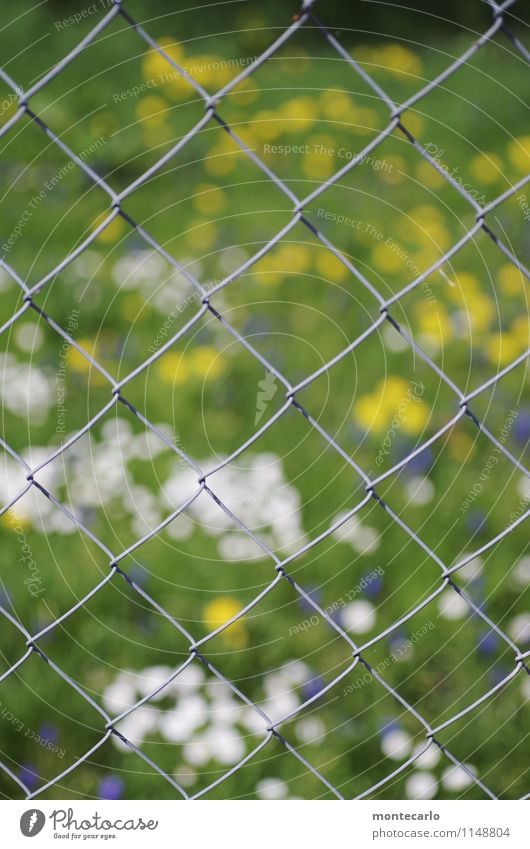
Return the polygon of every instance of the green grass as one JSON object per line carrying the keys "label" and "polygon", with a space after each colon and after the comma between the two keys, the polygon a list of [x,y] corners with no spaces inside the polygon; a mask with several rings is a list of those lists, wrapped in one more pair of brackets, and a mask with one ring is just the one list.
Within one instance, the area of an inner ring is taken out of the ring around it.
{"label": "green grass", "polygon": [[[199,298],[128,222],[141,226],[205,287],[222,280],[262,247],[293,217],[291,202],[213,121],[121,206],[123,212],[83,254],[34,295],[34,303],[120,381],[198,312]],[[500,534],[528,505],[521,475],[465,415],[423,454],[376,488],[391,513],[372,498],[359,513],[361,537],[330,536],[285,567],[291,577],[344,625],[352,601],[367,600],[375,617],[365,632],[350,634],[359,646],[392,627],[441,587],[441,566],[391,517],[394,513],[449,567]],[[371,141],[389,122],[385,105],[331,50],[308,47],[302,32],[219,106],[219,114],[299,198],[308,195]],[[159,67],[135,34],[119,20],[32,101],[33,111],[119,193],[171,148],[205,112],[194,92],[158,80]],[[386,301],[437,260],[474,224],[474,210],[460,194],[426,165],[405,135],[396,130],[363,162],[308,205],[303,213]],[[211,298],[227,323],[294,386],[323,366],[378,320],[380,303],[300,221],[263,259]],[[365,473],[375,478],[442,429],[458,412],[458,397],[387,323],[298,394],[297,401]],[[255,423],[266,368],[208,311],[166,353],[121,389],[124,398],[206,471],[245,443],[282,407],[285,387],[270,378],[263,417]],[[465,393],[474,391],[528,346],[526,281],[482,230],[464,248],[390,309],[393,317]],[[36,478],[116,557],[181,505],[193,488],[183,460],[145,427],[118,399],[102,419]],[[363,479],[293,405],[223,471],[206,478],[209,486],[283,561],[365,497]],[[501,42],[488,48],[403,116],[404,126],[488,202],[522,177],[526,120],[522,62]],[[274,560],[246,546],[237,527],[205,493],[181,517],[121,561],[119,567],[198,641],[212,631],[211,603],[223,599],[231,612],[248,604],[276,578]],[[469,609],[444,617],[438,596],[362,655],[432,727],[443,724],[485,694],[515,668],[514,651]],[[25,116],[1,140],[1,162],[10,185],[1,199],[5,241],[29,210],[4,259],[33,286],[82,242],[111,207],[108,198]],[[90,420],[111,398],[111,384],[31,308],[4,335],[2,438],[33,467]],[[347,670],[353,660],[350,646],[282,579],[238,624],[202,645],[202,654],[249,699],[269,707],[270,690],[293,691],[295,706]],[[129,696],[140,698],[131,681],[147,667],[175,669],[188,658],[189,640],[117,573],[92,599],[37,642],[45,654],[100,707],[115,680],[128,680]],[[109,556],[34,489],[1,518],[3,606],[32,635],[62,616],[108,575]],[[382,749],[383,731],[397,727],[409,735],[407,753],[425,740],[425,727],[359,663],[304,713],[280,727],[282,736],[347,797],[359,795],[388,776],[406,757],[390,759]],[[0,688],[2,761],[33,788],[49,782],[102,739],[106,720],[35,652]],[[523,671],[470,713],[435,736],[497,795],[515,799],[527,792]],[[172,776],[195,770],[187,789],[195,794],[229,770],[231,756],[199,760],[165,729],[176,699],[183,712],[205,712],[192,736],[215,724],[226,692],[205,668],[199,703],[171,686],[147,707],[141,750]],[[521,525],[453,580],[506,633],[527,610],[520,580],[527,535]],[[119,776],[126,798],[175,798],[176,792],[145,761],[111,740],[43,794],[43,798],[81,798],[102,795],[101,778]],[[408,98],[465,48],[467,38],[393,55],[384,44],[356,45],[362,63],[399,103]],[[324,798],[332,794],[275,738],[246,765],[208,794],[208,798],[253,798],[266,778],[287,782],[289,797]],[[519,458],[527,437],[524,363],[470,402],[471,411]],[[255,55],[264,45],[249,34],[183,42],[185,65],[207,68],[199,78],[212,91],[225,81],[215,62]],[[48,40],[10,63],[9,72],[27,87],[79,40],[93,21],[58,32],[49,12],[41,18]],[[528,261],[527,224],[517,198],[510,199],[489,218],[492,229],[523,263]],[[25,654],[25,637],[2,616],[3,672]],[[5,452],[1,485],[4,504],[25,486],[25,471]],[[1,323],[22,306],[22,291],[7,275],[2,278]],[[406,798],[411,766],[372,794],[379,798]],[[241,711],[236,736],[245,754],[263,739]],[[11,29],[10,55],[16,56],[35,20],[28,15]],[[451,787],[439,784],[438,797],[484,798],[479,786]],[[302,661],[309,686],[280,671],[289,661]],[[0,772],[0,793],[18,798],[21,788]],[[134,98],[120,94],[149,79],[157,83]],[[429,768],[438,781],[451,762],[444,756]],[[357,593],[359,581],[376,570],[379,577]],[[421,387],[419,402],[405,401],[412,386]],[[500,163],[499,172],[479,158],[484,152]],[[285,154],[285,146],[307,146],[309,152]],[[400,61],[402,73],[382,67]],[[412,497],[421,482],[425,499]]]}

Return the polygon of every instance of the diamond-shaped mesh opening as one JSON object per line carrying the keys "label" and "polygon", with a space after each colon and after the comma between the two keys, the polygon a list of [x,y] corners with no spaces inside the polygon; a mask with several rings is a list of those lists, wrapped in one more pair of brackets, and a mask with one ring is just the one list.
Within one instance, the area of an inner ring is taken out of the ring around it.
{"label": "diamond-shaped mesh opening", "polygon": [[[424,461],[432,464],[424,472],[407,479],[405,466],[403,480],[408,499],[401,499],[398,507],[397,488],[387,496],[386,481],[378,490],[404,522],[415,531],[446,563],[456,561],[464,545],[469,550],[476,549],[503,532],[511,523],[520,505],[521,495],[518,491],[520,481],[525,480],[510,458],[504,455],[502,441],[497,445],[477,429],[473,422],[467,417],[455,425],[438,441],[425,450]],[[512,428],[515,418],[508,414],[503,430]],[[448,472],[451,481],[449,485],[443,480]],[[432,510],[432,502],[436,503],[436,516]],[[505,438],[499,433],[500,440]]]}
{"label": "diamond-shaped mesh opening", "polygon": [[[33,635],[49,628],[56,619],[65,615],[83,600],[109,573],[108,558],[92,540],[78,530],[74,521],[63,513],[59,508],[34,486],[15,503],[1,518],[2,547],[5,555],[2,583],[3,591],[9,601],[8,609]],[[52,629],[45,637],[50,640],[59,639]],[[45,477],[46,484],[52,489],[49,479]]]}
{"label": "diamond-shaped mesh opening", "polygon": [[[69,643],[69,651],[67,656],[60,650],[59,639],[50,644],[47,650],[50,658],[61,663],[61,668],[100,705],[116,716],[130,708],[141,698],[150,693],[151,679],[147,678],[140,688],[141,693],[137,696],[134,686],[135,674],[127,668],[130,650],[134,651],[137,666],[143,668],[158,667],[167,669],[167,678],[187,660],[189,642],[173,623],[161,614],[120,575],[115,575],[113,579],[95,593],[84,606],[60,625],[60,639]],[[164,677],[161,672],[158,680],[152,682],[153,691]],[[130,576],[133,581],[136,577],[134,569]],[[126,681],[121,688],[116,682]]]}
{"label": "diamond-shaped mesh opening", "polygon": [[[505,9],[473,21],[449,49],[416,50],[402,41],[416,12],[389,13],[383,41],[375,41],[361,9],[355,32],[336,9],[327,30],[307,8],[290,20],[282,12],[238,10],[240,40],[205,7],[141,23],[132,0],[38,26],[51,45],[34,66],[29,60],[27,27],[43,18],[41,10],[16,18],[0,84],[0,111],[7,224],[1,264],[4,400],[0,486],[6,557],[0,613],[8,641],[3,657],[2,717],[11,724],[0,780],[6,796],[121,797],[361,798],[524,795],[519,720],[509,725],[513,769],[483,749],[527,697],[528,619],[521,590],[528,573],[524,521],[528,508],[528,474],[523,464],[527,412],[519,402],[526,371],[526,245],[528,139],[522,122],[520,65],[527,54],[519,25]],[[494,56],[505,76],[481,85]],[[218,29],[218,57],[196,31],[205,32]],[[43,700],[59,721],[36,726]],[[175,61],[195,79],[175,77]]]}
{"label": "diamond-shaped mesh opening", "polygon": [[[94,746],[102,741],[105,733],[103,716],[63,678],[34,653],[21,667],[4,681],[2,686],[4,703],[9,705],[8,720],[17,733],[13,735],[14,749],[10,754],[3,753],[3,761],[31,791],[52,781],[66,769],[72,766]],[[1,780],[6,792],[5,776],[2,772]]]}
{"label": "diamond-shaped mesh opening", "polygon": [[[402,460],[404,456],[422,445],[444,428],[458,412],[458,399],[454,391],[415,350],[412,345],[400,346],[399,352],[392,349],[388,343],[388,336],[381,325],[338,362],[301,388],[295,397],[297,401],[359,466],[374,479]],[[366,357],[371,360],[370,373],[362,367]]]}
{"label": "diamond-shaped mesh opening", "polygon": [[372,674],[364,664],[358,663],[356,667],[301,716],[282,726],[280,731],[315,768],[346,798],[353,798],[365,793],[374,784],[385,779],[410,756],[416,746],[426,745],[424,728]]}
{"label": "diamond-shaped mesh opening", "polygon": [[[2,138],[0,146],[4,160],[12,163],[12,183],[2,202],[5,216],[5,239],[2,246],[2,256],[27,283],[36,284],[90,236],[98,218],[108,209],[108,197],[88,176],[76,160],[45,135],[35,121],[25,116]],[[19,161],[20,149],[26,152],[23,166]],[[60,230],[62,239],[56,238]]]}
{"label": "diamond-shaped mesh opening", "polygon": [[[249,257],[255,253],[291,221],[293,203],[214,118],[210,117],[205,126],[199,127],[187,138],[188,127],[180,135],[183,146],[124,198],[123,207],[136,223],[143,225],[158,242],[178,260],[192,251],[194,257],[205,263],[206,278],[218,279],[224,276],[215,260],[222,247],[239,244],[239,228],[243,219],[250,244],[241,247]],[[206,120],[209,113],[203,113]]]}
{"label": "diamond-shaped mesh opening", "polygon": [[[34,97],[35,110],[43,121],[61,131],[61,139],[78,153],[83,150],[87,162],[97,166],[100,173],[112,184],[123,188],[152,166],[176,144],[183,133],[192,128],[204,115],[204,101],[164,55],[141,40],[123,17],[118,15],[67,68]],[[178,45],[164,39],[160,46],[177,62],[183,62]],[[67,125],[64,116],[69,116]]]}
{"label": "diamond-shaped mesh opening", "polygon": [[[516,763],[512,755],[519,747],[526,734],[525,723],[529,690],[527,674],[523,669],[498,690],[490,700],[439,733],[437,737],[459,763],[463,765],[494,794],[501,798],[512,798],[524,795],[528,777],[527,765]],[[444,798],[484,798],[484,793],[479,797],[480,788],[475,787],[470,776],[454,763],[451,767],[445,765],[441,776]],[[485,730],[478,743],[470,740],[470,729],[473,725]],[[498,766],[503,762],[508,770],[507,783],[499,781]],[[506,668],[503,672],[507,675],[513,670]]]}

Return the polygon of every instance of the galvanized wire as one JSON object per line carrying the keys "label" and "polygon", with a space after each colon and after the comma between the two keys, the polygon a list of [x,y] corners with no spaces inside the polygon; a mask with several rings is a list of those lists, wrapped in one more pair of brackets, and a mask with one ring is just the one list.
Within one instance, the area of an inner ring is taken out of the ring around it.
{"label": "galvanized wire", "polygon": [[[27,117],[110,199],[110,211],[90,236],[33,286],[29,286],[3,257],[0,265],[23,291],[23,304],[0,329],[1,333],[8,331],[31,309],[67,343],[78,351],[109,385],[110,400],[81,429],[33,468],[8,444],[0,438],[1,447],[24,469],[26,483],[0,512],[0,516],[11,508],[32,488],[37,490],[83,534],[95,543],[108,559],[108,574],[76,604],[38,633],[31,633],[3,605],[0,612],[20,632],[21,657],[0,677],[0,683],[16,673],[34,654],[47,665],[47,673],[59,676],[90,705],[100,726],[101,739],[65,770],[33,791],[2,761],[0,766],[29,799],[39,797],[92,757],[114,735],[153,768],[183,799],[204,797],[276,739],[322,784],[323,791],[342,799],[343,795],[281,733],[282,724],[298,715],[359,665],[369,671],[379,686],[420,723],[426,736],[423,748],[356,798],[370,797],[412,765],[432,746],[437,747],[448,761],[462,769],[485,796],[494,799],[496,794],[437,738],[439,733],[489,700],[516,675],[529,674],[528,656],[457,583],[458,571],[474,558],[500,542],[529,516],[529,509],[479,549],[449,568],[430,546],[393,511],[379,494],[377,487],[438,440],[464,416],[528,479],[530,472],[484,425],[470,407],[472,401],[522,363],[529,354],[528,350],[472,391],[464,392],[422,349],[391,313],[395,304],[420,285],[482,231],[528,280],[530,273],[490,226],[491,213],[529,182],[530,174],[485,206],[480,204],[446,172],[407,128],[407,110],[426,98],[495,37],[506,36],[527,62],[530,54],[505,21],[516,0],[499,3],[488,0],[493,22],[455,61],[403,103],[396,103],[313,13],[314,0],[306,0],[290,26],[257,58],[216,93],[210,94],[184,69],[172,59],[126,9],[122,0],[112,0],[112,7],[82,41],[53,68],[26,91],[0,67],[0,76],[19,105],[16,112],[0,131],[1,137]],[[166,60],[170,68],[186,79],[204,103],[205,115],[158,161],[118,194],[31,109],[31,99],[81,54],[119,15],[142,41]],[[219,111],[225,98],[306,25],[316,29],[344,62],[344,73],[360,76],[388,111],[388,124],[348,163],[304,197],[298,197],[224,121]],[[122,202],[176,156],[212,121],[220,125],[242,151],[293,204],[292,218],[273,238],[235,271],[213,286],[203,285],[122,208]],[[380,146],[397,128],[420,155],[465,199],[474,214],[474,225],[428,269],[415,277],[397,293],[384,299],[352,261],[343,255],[306,215],[307,206],[360,164],[366,156]],[[34,297],[89,246],[107,225],[119,215],[136,234],[186,278],[199,295],[200,303],[195,315],[161,347],[123,379],[116,381],[105,368],[35,302]],[[295,386],[233,327],[215,305],[215,296],[275,247],[300,222],[342,263],[379,306],[379,319],[335,357]],[[286,399],[277,413],[226,459],[205,471],[126,398],[128,384],[188,333],[208,313],[216,318],[251,355],[284,386]],[[340,361],[387,322],[398,331],[413,351],[454,394],[454,416],[438,432],[378,477],[371,477],[299,402],[298,393]],[[197,478],[195,492],[154,529],[122,551],[113,552],[38,480],[38,473],[54,462],[111,410],[121,404],[180,458]],[[282,560],[215,493],[215,476],[292,408],[300,412],[306,421],[351,468],[364,485],[364,498],[324,532]],[[228,621],[198,640],[135,581],[121,563],[186,510],[203,493],[207,493],[241,531],[254,541],[272,562],[269,585]],[[394,624],[360,645],[291,576],[288,566],[327,538],[373,500],[441,570],[439,587]],[[123,581],[189,642],[189,657],[166,681],[116,717],[107,712],[47,655],[38,642],[57,628],[111,582]],[[450,586],[513,653],[513,667],[503,680],[445,721],[433,727],[365,658],[367,649],[384,639],[433,601]],[[208,659],[208,643],[259,604],[282,581],[288,581],[301,598],[347,645],[351,660],[347,668],[290,713],[275,722]],[[239,702],[253,709],[262,722],[262,738],[256,747],[226,773],[190,797],[184,788],[120,731],[119,722],[159,694],[192,663],[199,663],[231,690]]]}

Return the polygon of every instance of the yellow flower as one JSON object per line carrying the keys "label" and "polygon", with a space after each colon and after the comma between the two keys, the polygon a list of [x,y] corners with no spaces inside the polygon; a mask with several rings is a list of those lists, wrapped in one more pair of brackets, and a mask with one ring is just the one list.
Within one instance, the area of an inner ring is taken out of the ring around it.
{"label": "yellow flower", "polygon": [[357,133],[363,135],[371,135],[374,131],[380,127],[380,120],[378,114],[375,110],[363,107],[360,107],[355,110],[352,129]]}
{"label": "yellow flower", "polygon": [[167,107],[166,101],[162,98],[158,96],[148,96],[141,100],[136,107],[136,116],[139,121],[148,122],[152,125],[157,126],[164,124],[166,119]]}
{"label": "yellow flower", "polygon": [[434,222],[438,222],[442,219],[442,215],[438,208],[428,204],[424,204],[415,207],[409,211],[409,215],[411,219],[421,225],[422,224],[427,221]]}
{"label": "yellow flower", "polygon": [[488,329],[495,315],[496,311],[494,303],[489,296],[479,291],[469,293],[466,301],[465,308],[472,329],[479,332]]}
{"label": "yellow flower", "polygon": [[272,141],[281,135],[282,129],[278,112],[271,110],[260,110],[253,118],[248,130],[244,130],[241,136],[250,148],[255,148],[259,142],[268,142]]}
{"label": "yellow flower", "polygon": [[190,58],[184,68],[190,76],[204,87],[212,87],[216,89],[220,89],[231,79],[232,75],[236,76],[237,70],[231,70],[227,62],[220,57],[209,55],[196,55]]}
{"label": "yellow flower", "polygon": [[522,315],[516,318],[512,324],[511,331],[514,339],[518,341],[521,347],[521,353],[528,348],[530,340],[530,325],[528,316]]}
{"label": "yellow flower", "polygon": [[395,417],[405,432],[411,434],[417,434],[423,429],[428,419],[428,409],[409,382],[398,376],[391,375],[378,382],[374,392],[361,396],[354,406],[353,415],[358,424],[366,431],[382,432],[389,427]]}
{"label": "yellow flower", "polygon": [[362,429],[366,431],[384,429],[387,417],[386,412],[380,403],[380,399],[375,395],[368,394],[361,397],[355,404],[353,410],[354,417]]}
{"label": "yellow flower", "polygon": [[483,183],[488,184],[497,182],[502,175],[502,162],[499,156],[493,153],[480,153],[471,160],[470,166],[471,174]]}
{"label": "yellow flower", "polygon": [[530,135],[526,135],[513,140],[508,147],[508,153],[510,160],[515,167],[524,174],[527,174],[530,170]]}
{"label": "yellow flower", "polygon": [[351,124],[355,115],[355,107],[351,98],[346,94],[342,92],[333,90],[326,90],[319,96],[319,105],[322,112],[326,118],[333,122]]}
{"label": "yellow flower", "polygon": [[512,362],[524,351],[526,346],[521,344],[521,340],[514,334],[505,331],[491,335],[485,346],[486,353],[492,363],[496,366],[505,366]]}
{"label": "yellow flower", "polygon": [[325,153],[321,153],[310,148],[309,152],[302,157],[302,168],[303,172],[307,177],[321,181],[326,179],[332,175],[336,169],[334,164],[334,160],[332,156]]}
{"label": "yellow flower", "polygon": [[216,349],[212,346],[197,346],[191,350],[188,356],[188,361],[190,372],[195,376],[199,378],[217,379],[225,370],[225,364],[222,357]]}
{"label": "yellow flower", "polygon": [[161,356],[155,363],[156,372],[159,378],[165,383],[172,385],[183,385],[187,380],[190,374],[190,369],[184,354],[172,351],[168,351]]}
{"label": "yellow flower", "polygon": [[407,403],[402,419],[400,418],[401,425],[404,431],[411,435],[416,435],[424,430],[429,418],[429,412],[427,407],[421,400],[417,401],[410,400]]}
{"label": "yellow flower", "polygon": [[445,178],[428,162],[423,160],[416,166],[416,177],[421,184],[429,188],[434,188],[434,189],[442,187],[445,183]]}
{"label": "yellow flower", "polygon": [[286,243],[281,245],[273,252],[265,255],[254,267],[254,272],[257,278],[258,282],[268,285],[276,285],[281,282],[283,276],[287,276],[293,273],[303,273],[309,268],[310,262],[310,255],[307,247],[303,245],[290,244]]}
{"label": "yellow flower", "polygon": [[168,95],[174,100],[179,101],[195,96],[195,91],[192,85],[184,76],[170,66],[167,78],[165,79],[166,91]]}
{"label": "yellow flower", "polygon": [[[116,215],[98,235],[96,241],[99,241],[108,244],[115,242],[123,232],[124,228],[124,222],[122,216]],[[109,215],[106,213],[102,213],[92,222],[92,231],[98,228]]]}
{"label": "yellow flower", "polygon": [[405,160],[400,156],[393,155],[384,157],[384,163],[387,163],[382,167],[374,168],[375,173],[385,182],[394,185],[402,184],[405,179],[404,172],[406,172],[406,165]]}
{"label": "yellow flower", "polygon": [[[92,364],[87,358],[71,345],[68,352],[68,367],[74,372],[80,374],[89,375],[90,384],[101,385],[106,382],[104,377]],[[86,351],[89,356],[98,361],[102,358],[96,354],[96,342],[88,338],[81,338],[76,340],[79,347]]]}
{"label": "yellow flower", "polygon": [[[176,71],[166,58],[155,49],[150,49],[143,60],[143,74],[147,80],[160,80],[162,83],[168,75],[173,75]],[[158,44],[170,58],[182,67],[184,62],[184,53],[180,45],[171,38],[166,37],[159,39]]]}
{"label": "yellow flower", "polygon": [[432,338],[433,343],[440,345],[449,341],[452,337],[452,326],[445,306],[439,301],[433,303],[422,301],[415,305],[414,311],[417,318],[419,331],[427,335]]}
{"label": "yellow flower", "polygon": [[[203,612],[203,620],[206,627],[210,632],[215,630],[223,625],[240,612],[241,606],[236,599],[227,596],[217,598],[205,605]],[[238,619],[221,632],[221,636],[228,642],[237,647],[245,646],[247,640],[247,635],[245,625],[242,619]]]}
{"label": "yellow flower", "polygon": [[158,124],[150,122],[145,122],[142,126],[142,141],[146,148],[153,149],[155,150],[165,143],[173,140],[173,132],[169,124],[163,122]]}
{"label": "yellow flower", "polygon": [[424,124],[423,120],[420,115],[416,112],[412,111],[407,111],[406,115],[404,119],[404,123],[406,127],[413,136],[417,138],[423,133],[424,128]]}
{"label": "yellow flower", "polygon": [[316,263],[317,270],[325,280],[332,282],[337,282],[345,280],[350,273],[347,267],[332,253],[328,250],[323,250],[318,252]]}
{"label": "yellow flower", "polygon": [[247,78],[242,80],[239,84],[232,89],[231,93],[231,97],[237,96],[237,100],[233,100],[236,105],[246,106],[252,104],[257,98],[260,92],[256,82],[252,79]]}
{"label": "yellow flower", "polygon": [[422,71],[422,64],[419,58],[409,49],[399,44],[391,44],[377,49],[376,54],[378,61],[386,70],[404,77],[410,77],[413,83],[415,77],[419,76]]}
{"label": "yellow flower", "polygon": [[450,237],[445,227],[438,221],[430,219],[425,219],[420,225],[421,228],[418,234],[419,241],[427,246],[436,245],[437,248],[446,249],[450,243]]}
{"label": "yellow flower", "polygon": [[387,244],[386,240],[378,243],[372,251],[372,261],[376,269],[384,273],[390,273],[398,271],[402,264],[403,260],[398,250],[394,247],[396,243]]}
{"label": "yellow flower", "polygon": [[0,521],[6,528],[11,529],[16,533],[16,527],[19,526],[23,528],[27,527],[31,524],[28,516],[15,513],[12,509],[0,515]]}
{"label": "yellow flower", "polygon": [[218,230],[215,224],[211,221],[199,220],[195,220],[191,225],[189,230],[186,235],[187,242],[192,248],[205,251],[212,247],[217,238]]}
{"label": "yellow flower", "polygon": [[459,272],[456,274],[452,274],[451,279],[453,286],[447,285],[446,293],[452,301],[460,305],[463,301],[465,302],[470,295],[478,290],[479,285],[478,278],[474,275],[468,272]]}
{"label": "yellow flower", "polygon": [[213,176],[218,177],[228,174],[235,168],[237,151],[234,150],[228,151],[219,144],[211,148],[204,163],[204,167],[207,172]]}
{"label": "yellow flower", "polygon": [[275,255],[278,267],[283,270],[287,270],[292,273],[303,273],[309,268],[310,262],[310,254],[308,249],[305,245],[289,244],[282,244]]}
{"label": "yellow flower", "polygon": [[378,382],[377,390],[381,395],[383,404],[386,410],[389,414],[393,413],[403,399],[406,398],[410,387],[409,383],[403,378],[391,375]]}
{"label": "yellow flower", "polygon": [[226,204],[226,196],[222,189],[212,184],[199,184],[196,189],[196,193],[193,202],[195,207],[204,214],[214,214],[220,211]]}
{"label": "yellow flower", "polygon": [[316,105],[316,101],[309,97],[301,96],[292,99],[285,103],[276,115],[282,125],[283,132],[295,132],[304,131],[310,128],[315,122],[317,110]]}
{"label": "yellow flower", "polygon": [[256,276],[258,282],[267,285],[276,285],[280,283],[285,272],[285,267],[282,265],[280,269],[275,257],[270,254],[267,254],[257,262],[253,269],[253,272]]}
{"label": "yellow flower", "polygon": [[513,295],[522,294],[525,283],[525,278],[520,270],[516,266],[511,263],[506,263],[500,267],[497,273],[497,279],[502,293],[508,295]]}

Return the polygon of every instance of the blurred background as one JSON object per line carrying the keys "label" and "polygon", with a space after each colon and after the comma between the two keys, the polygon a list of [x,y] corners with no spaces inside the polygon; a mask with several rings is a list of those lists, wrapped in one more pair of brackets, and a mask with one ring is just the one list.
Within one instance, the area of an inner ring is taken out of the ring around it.
{"label": "blurred background", "polygon": [[[112,380],[123,380],[197,316],[201,303],[190,277],[209,289],[238,270],[292,220],[293,203],[213,119],[110,216],[110,198],[72,159],[70,150],[119,194],[170,151],[204,116],[204,102],[120,14],[71,62],[30,99],[30,109],[0,139],[2,258],[30,288],[47,279],[25,311],[23,290],[6,268],[0,268],[2,435],[0,490],[2,507],[25,489],[27,469],[41,464],[108,405],[105,414],[34,478],[116,556],[153,531],[196,491],[197,471],[214,469],[274,418],[285,402],[285,385],[239,341],[243,339],[294,386],[321,368],[379,320],[379,297],[390,299],[437,262],[472,229],[477,214],[461,189],[483,207],[518,183],[529,172],[528,67],[511,39],[500,30],[460,68],[402,114],[409,137],[396,129],[304,210],[307,220],[363,275],[364,284],[300,221],[261,259],[212,296],[212,304],[235,332],[208,311],[121,390],[128,405],[112,401]],[[495,378],[528,350],[528,281],[511,259],[528,266],[530,209],[523,186],[488,216],[488,225],[510,256],[483,229],[391,307],[391,315],[437,367],[425,363],[388,321],[297,394],[297,401],[342,448],[342,457],[293,405],[208,482],[212,491],[281,561],[326,536],[285,567],[297,583],[358,645],[371,644],[362,656],[432,727],[443,724],[505,680],[515,668],[514,650],[451,586],[441,592],[441,568],[468,559],[453,581],[524,652],[530,641],[527,534],[524,523],[482,554],[471,557],[528,510],[529,479],[467,416],[457,417],[459,398],[437,368],[467,394],[488,383],[469,405],[473,413],[522,465],[530,431],[527,361]],[[275,579],[274,562],[205,491],[180,515],[119,563],[134,587],[119,575],[36,642],[69,681],[34,654],[0,684],[0,759],[32,793],[84,758],[41,798],[175,798],[175,789],[115,735],[85,759],[104,734],[104,717],[69,684],[71,680],[113,717],[161,686],[188,657],[189,641],[136,590],[140,588],[198,640],[236,615]],[[284,738],[347,798],[364,794],[425,748],[425,727],[360,664],[348,673],[352,649],[288,581],[282,580],[256,606],[201,648],[216,669],[277,723],[344,673],[343,679],[280,727]],[[388,105],[312,25],[304,27],[219,102],[218,115],[297,197],[306,197],[361,152],[389,123]],[[0,519],[2,618],[2,674],[24,655],[27,643],[15,622],[35,636],[72,608],[109,574],[109,557],[40,490],[32,486]],[[314,10],[357,64],[398,104],[412,98],[492,26],[488,3],[403,3],[325,1]],[[223,776],[263,740],[263,720],[202,664],[197,661],[116,727],[191,795]],[[295,3],[228,2],[183,10],[180,3],[125,0],[124,9],[210,94],[225,86],[290,25],[300,10]],[[516,799],[528,791],[528,675],[522,669],[475,709],[440,732],[437,739],[497,796]],[[23,3],[10,10],[0,33],[2,69],[26,91],[79,43],[109,10],[107,1]],[[207,798],[332,798],[332,793],[275,738],[242,768],[207,794]],[[483,790],[433,744],[411,764],[370,794],[372,798],[485,798]],[[376,488],[391,513],[373,499],[339,528],[338,522],[364,499],[364,482],[344,457],[375,479],[442,430],[441,436]],[[515,36],[528,44],[528,7],[518,1],[505,17]],[[13,90],[0,78],[0,122],[4,127],[18,112]],[[1,770],[1,796],[18,799],[23,791]],[[410,137],[422,144],[439,168],[422,158]],[[55,272],[88,239],[78,256]]]}

